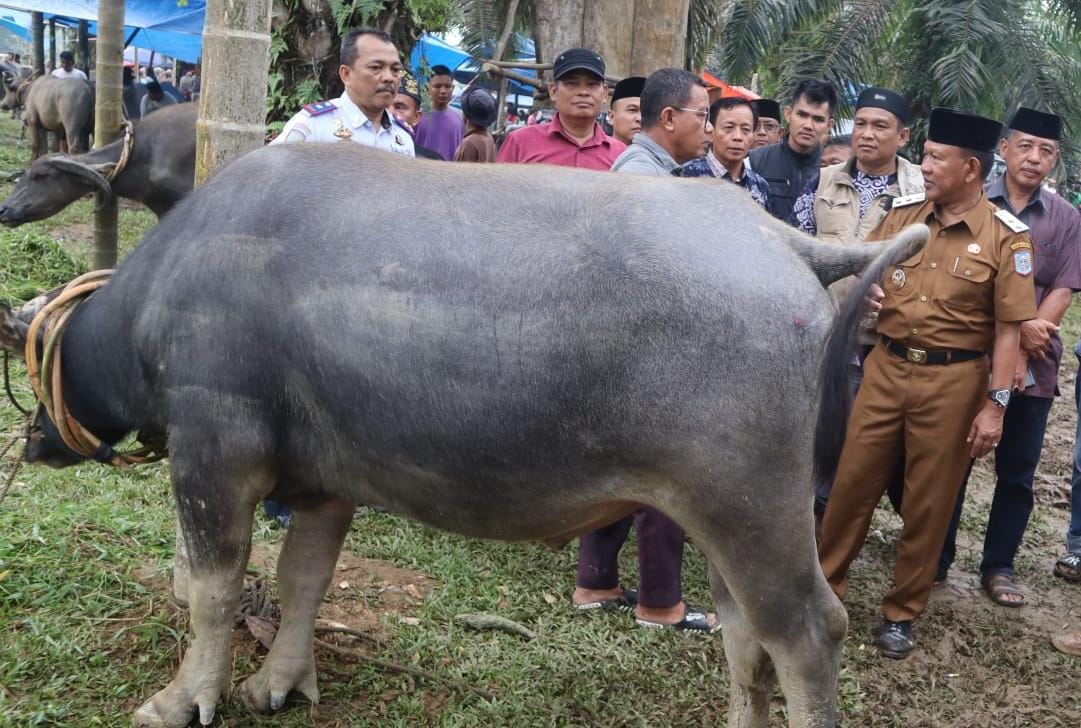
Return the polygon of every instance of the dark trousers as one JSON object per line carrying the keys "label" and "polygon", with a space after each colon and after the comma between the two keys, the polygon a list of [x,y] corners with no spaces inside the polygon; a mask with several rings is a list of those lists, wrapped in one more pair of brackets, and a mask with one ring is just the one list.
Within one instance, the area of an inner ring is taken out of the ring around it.
{"label": "dark trousers", "polygon": [[[1034,503],[1034,476],[1040,458],[1047,421],[1053,400],[1049,398],[1018,396],[1012,399],[1004,417],[1003,433],[995,454],[996,484],[984,542],[983,557],[980,566],[981,575],[985,578],[998,574],[1014,575],[1013,561],[1020,546]],[[955,553],[956,534],[960,519],[968,476],[966,475],[950,525],[940,562],[940,571],[947,569],[952,563]]]}
{"label": "dark trousers", "polygon": [[608,526],[584,534],[580,537],[578,570],[576,582],[578,587],[595,590],[611,589],[619,587],[618,556],[633,523],[637,531],[640,578],[638,600],[645,608],[670,608],[681,601],[681,572],[684,543],[684,532],[676,523],[655,509],[646,507]]}

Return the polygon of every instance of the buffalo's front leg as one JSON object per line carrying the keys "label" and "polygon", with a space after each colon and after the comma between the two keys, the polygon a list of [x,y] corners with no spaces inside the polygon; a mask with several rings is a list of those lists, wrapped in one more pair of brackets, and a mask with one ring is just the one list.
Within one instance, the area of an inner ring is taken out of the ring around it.
{"label": "buffalo's front leg", "polygon": [[299,691],[315,704],[319,699],[313,650],[314,624],[317,612],[332,578],[340,550],[354,513],[354,504],[343,499],[322,504],[316,508],[296,511],[279,558],[277,573],[282,609],[281,625],[271,649],[261,669],[242,684],[241,695],[248,706],[254,710],[264,712],[281,708],[291,690]]}
{"label": "buffalo's front leg", "polygon": [[251,528],[256,500],[250,493],[267,491],[267,475],[259,472],[231,473],[232,477],[210,471],[218,464],[202,467],[174,458],[172,465],[174,490],[179,521],[188,545],[191,571],[188,592],[192,642],[174,679],[136,711],[132,721],[138,726],[178,728],[187,726],[196,712],[202,725],[211,724],[219,699],[228,693],[231,667],[230,640],[234,615],[238,607],[250,548]]}

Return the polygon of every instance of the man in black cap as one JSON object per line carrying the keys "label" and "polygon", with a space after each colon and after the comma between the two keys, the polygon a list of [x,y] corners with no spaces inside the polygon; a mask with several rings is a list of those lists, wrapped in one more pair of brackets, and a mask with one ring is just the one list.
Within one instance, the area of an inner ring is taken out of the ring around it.
{"label": "man in black cap", "polygon": [[62,51],[59,56],[60,67],[52,70],[51,75],[53,77],[63,79],[79,79],[87,82],[87,77],[83,71],[74,67],[74,55],[69,51]]}
{"label": "man in black cap", "polygon": [[489,128],[495,121],[497,117],[496,103],[489,92],[480,88],[473,88],[461,96],[462,111],[466,122],[466,133],[455,154],[454,162],[473,162],[490,163],[496,161],[497,150]]}
{"label": "man in black cap", "polygon": [[422,99],[417,81],[411,74],[403,72],[400,87],[392,102],[390,111],[401,124],[414,138],[414,151],[417,158],[440,160],[444,159],[438,152],[416,143],[416,128],[423,115],[421,108]]}
{"label": "man in black cap", "polygon": [[880,340],[865,361],[863,380],[851,414],[831,496],[822,522],[819,555],[824,575],[839,598],[846,594],[848,569],[862,547],[877,504],[903,457],[904,464],[903,526],[897,549],[893,589],[885,595],[882,606],[884,620],[876,645],[888,657],[902,659],[915,647],[910,623],[927,605],[939,556],[964,475],[973,458],[983,457],[998,445],[1018,359],[1021,322],[1036,318],[1031,241],[1013,216],[988,202],[983,186],[1001,130],[1000,122],[943,108],[932,110],[922,166],[925,193],[893,199],[891,211],[868,239],[889,239],[912,223],[925,223],[931,230],[926,248],[885,272],[880,285],[873,288]]}
{"label": "man in black cap", "polygon": [[753,103],[757,112],[758,120],[752,145],[752,149],[767,146],[778,143],[783,139],[783,131],[781,109],[778,102],[771,99],[762,98],[754,101]]}
{"label": "man in black cap", "polygon": [[631,144],[635,135],[641,130],[641,106],[640,99],[646,78],[641,76],[633,76],[625,78],[616,84],[612,94],[608,116],[608,121],[612,128],[614,137],[626,145]]}
{"label": "man in black cap", "polygon": [[607,99],[604,60],[593,50],[582,48],[573,48],[560,53],[553,62],[553,83],[549,84],[549,93],[555,105],[555,115],[550,122],[523,127],[509,134],[499,150],[498,162],[541,163],[598,170],[608,170],[627,145],[608,135],[596,120]]}
{"label": "man in black cap", "polygon": [[831,81],[810,79],[802,81],[796,87],[791,105],[784,107],[784,115],[788,125],[788,132],[785,139],[773,145],[752,149],[749,157],[752,168],[766,179],[770,186],[768,209],[775,217],[785,221],[790,219],[796,199],[805,189],[810,178],[818,172],[821,144],[833,122],[833,114],[837,101],[836,91]]}
{"label": "man in black cap", "polygon": [[[982,586],[996,604],[1015,608],[1025,604],[1023,593],[1013,585],[1014,561],[1034,505],[1033,484],[1049,413],[1057,388],[1058,369],[1063,350],[1058,327],[1075,291],[1081,290],[1081,217],[1071,205],[1057,195],[1043,191],[1041,186],[1058,161],[1062,124],[1059,116],[1022,107],[1013,115],[998,151],[1006,163],[1005,173],[987,186],[987,198],[1001,209],[999,214],[1019,232],[1027,229],[1036,251],[1032,262],[1038,317],[1020,324],[1021,351],[1013,383],[1014,393],[1004,419],[1002,437],[995,452],[996,485],[986,532],[980,569]],[[964,494],[963,486],[940,565],[942,576],[953,560],[955,538]],[[1069,563],[1055,567],[1069,576]]]}

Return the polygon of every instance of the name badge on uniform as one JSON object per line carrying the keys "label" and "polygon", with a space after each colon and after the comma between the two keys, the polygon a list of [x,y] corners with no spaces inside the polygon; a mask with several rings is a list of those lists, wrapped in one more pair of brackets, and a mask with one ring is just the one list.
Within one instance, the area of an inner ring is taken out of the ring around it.
{"label": "name badge on uniform", "polygon": [[903,288],[906,282],[906,275],[903,269],[898,268],[894,270],[891,276],[891,281],[898,289]]}
{"label": "name badge on uniform", "polygon": [[894,209],[907,206],[925,201],[926,197],[925,193],[922,192],[909,195],[897,197],[893,199],[892,207]]}
{"label": "name badge on uniform", "polygon": [[1031,274],[1032,270],[1032,255],[1030,250],[1016,250],[1013,254],[1015,270],[1019,275],[1024,276]]}
{"label": "name badge on uniform", "polygon": [[333,133],[335,137],[344,140],[350,140],[354,133],[349,129],[345,127],[342,120],[336,118],[334,121],[337,128]]}

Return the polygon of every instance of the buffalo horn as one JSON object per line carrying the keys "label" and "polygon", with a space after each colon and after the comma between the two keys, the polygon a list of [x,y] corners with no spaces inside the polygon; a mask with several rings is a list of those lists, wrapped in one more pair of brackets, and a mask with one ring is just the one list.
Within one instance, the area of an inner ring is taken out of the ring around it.
{"label": "buffalo horn", "polygon": [[47,157],[43,162],[61,171],[66,172],[82,179],[100,189],[104,196],[106,202],[110,199],[113,193],[109,181],[97,171],[85,164],[65,156]]}

